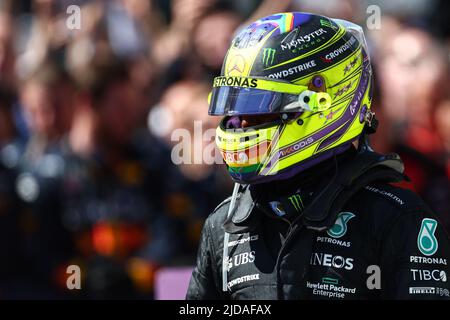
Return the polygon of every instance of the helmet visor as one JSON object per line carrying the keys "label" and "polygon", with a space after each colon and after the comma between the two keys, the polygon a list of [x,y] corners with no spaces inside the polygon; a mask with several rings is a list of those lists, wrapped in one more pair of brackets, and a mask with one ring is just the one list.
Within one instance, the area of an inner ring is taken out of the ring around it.
{"label": "helmet visor", "polygon": [[276,113],[280,112],[281,107],[292,102],[297,100],[299,96],[258,89],[234,87],[219,87],[213,89],[210,102],[209,115],[216,115],[220,116],[225,115],[259,114]]}
{"label": "helmet visor", "polygon": [[281,110],[287,105],[293,105],[299,99],[299,94],[308,88],[304,86],[294,85],[287,82],[275,81],[270,80],[246,77],[218,77],[214,79],[214,86],[210,96],[209,115],[223,116],[225,115],[258,114],[262,114],[284,112],[298,112],[301,108],[293,108],[289,110]]}

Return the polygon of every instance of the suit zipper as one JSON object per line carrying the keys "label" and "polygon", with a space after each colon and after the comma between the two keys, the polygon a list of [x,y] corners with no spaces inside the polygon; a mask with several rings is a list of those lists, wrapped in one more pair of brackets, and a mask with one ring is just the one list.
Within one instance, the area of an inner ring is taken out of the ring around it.
{"label": "suit zipper", "polygon": [[278,300],[284,300],[284,295],[282,292],[282,288],[280,276],[280,260],[284,253],[284,251],[290,239],[295,232],[298,231],[299,225],[297,222],[300,220],[301,216],[298,216],[292,223],[285,219],[282,220],[286,221],[289,225],[286,238],[281,248],[276,261],[277,283],[277,296]]}

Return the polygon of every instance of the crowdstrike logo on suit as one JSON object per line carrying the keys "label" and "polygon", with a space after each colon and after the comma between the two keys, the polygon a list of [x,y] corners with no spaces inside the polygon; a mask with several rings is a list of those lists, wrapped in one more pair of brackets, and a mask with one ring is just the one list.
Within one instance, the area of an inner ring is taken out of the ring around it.
{"label": "crowdstrike logo on suit", "polygon": [[240,284],[245,282],[258,280],[260,279],[260,275],[258,274],[250,274],[252,275],[247,275],[231,280],[227,285],[229,289],[230,289],[237,284]]}

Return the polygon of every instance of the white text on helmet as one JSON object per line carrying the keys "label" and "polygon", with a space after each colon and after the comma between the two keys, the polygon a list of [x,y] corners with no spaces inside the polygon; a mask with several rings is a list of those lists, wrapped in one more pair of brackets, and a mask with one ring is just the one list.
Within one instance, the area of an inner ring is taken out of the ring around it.
{"label": "white text on helmet", "polygon": [[309,34],[299,37],[285,44],[281,43],[281,48],[282,50],[294,48],[302,44],[307,43],[319,36],[325,33],[327,33],[327,31],[322,28],[319,29],[314,31]]}
{"label": "white text on helmet", "polygon": [[316,64],[315,60],[312,60],[305,63],[289,68],[289,69],[278,72],[268,75],[269,78],[273,78],[277,79],[298,73],[304,70],[307,70],[311,68],[316,66]]}

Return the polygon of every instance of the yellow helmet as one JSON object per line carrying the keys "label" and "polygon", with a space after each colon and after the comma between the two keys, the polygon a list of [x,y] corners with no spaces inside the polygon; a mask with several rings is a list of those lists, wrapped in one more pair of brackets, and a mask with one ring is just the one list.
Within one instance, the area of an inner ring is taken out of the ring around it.
{"label": "yellow helmet", "polygon": [[[358,25],[345,21],[306,13],[295,12],[275,14],[261,19],[244,28],[233,40],[222,67],[222,75],[214,79],[209,111],[209,115],[224,116],[216,132],[216,143],[227,165],[231,177],[238,183],[260,183],[278,179],[286,179],[324,160],[349,148],[352,141],[358,138],[373,114],[370,110],[371,102],[372,72],[363,32]],[[241,115],[262,115],[277,114],[276,120],[246,128],[240,126]]]}

